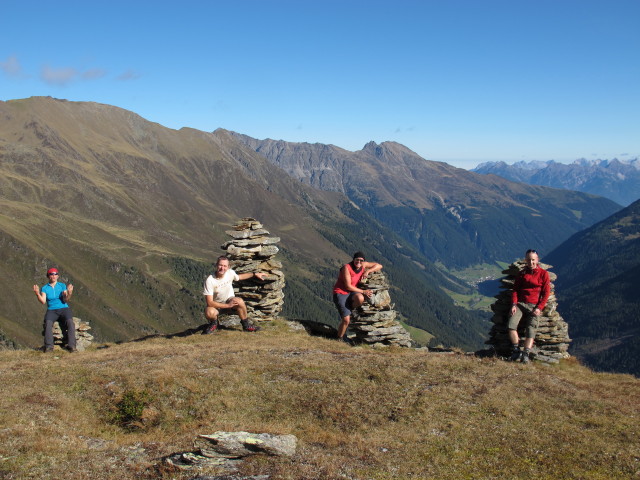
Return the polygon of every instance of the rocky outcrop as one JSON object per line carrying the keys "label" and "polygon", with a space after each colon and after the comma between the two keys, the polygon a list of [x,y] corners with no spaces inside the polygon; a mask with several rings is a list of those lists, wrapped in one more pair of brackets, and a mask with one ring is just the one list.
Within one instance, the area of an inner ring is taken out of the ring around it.
{"label": "rocky outcrop", "polygon": [[[233,238],[224,244],[222,248],[230,260],[231,266],[238,274],[250,272],[263,272],[268,275],[263,282],[258,279],[251,279],[236,283],[234,289],[237,296],[243,298],[247,307],[249,317],[255,321],[265,321],[272,320],[278,317],[283,308],[285,279],[282,269],[282,263],[274,258],[279,250],[276,245],[281,238],[271,236],[259,221],[249,217],[240,219],[234,226],[232,230],[225,232]],[[224,326],[225,320],[221,317],[220,321]]]}
{"label": "rocky outcrop", "polygon": [[216,469],[235,470],[242,459],[248,456],[260,454],[274,456],[284,456],[291,457],[296,453],[297,439],[294,435],[275,435],[267,433],[231,432],[218,431],[212,434],[198,435],[194,442],[195,452],[176,453],[164,459],[168,464],[181,470],[205,470]]}
{"label": "rocky outcrop", "polygon": [[364,289],[371,289],[374,293],[370,299],[358,308],[350,323],[350,330],[355,332],[355,342],[377,345],[393,345],[405,347],[412,347],[412,342],[409,334],[396,319],[398,314],[394,309],[389,292],[389,284],[385,275],[381,272],[373,272],[358,286]]}
{"label": "rocky outcrop", "polygon": [[[76,342],[78,351],[84,351],[92,342],[94,337],[88,332],[91,328],[88,322],[82,320],[76,317],[73,317],[76,333]],[[53,329],[54,347],[58,346],[62,348],[66,346],[63,333],[58,323],[59,322],[54,322]]]}
{"label": "rocky outcrop", "polygon": [[[557,363],[560,359],[569,358],[568,352],[570,340],[568,332],[568,325],[563,319],[557,310],[557,301],[554,291],[554,282],[557,277],[553,272],[549,271],[551,283],[551,294],[539,320],[532,353],[532,358],[550,363]],[[498,356],[508,356],[511,352],[511,343],[508,336],[507,324],[511,307],[511,296],[515,279],[518,274],[525,266],[524,262],[519,261],[512,264],[501,273],[507,275],[501,281],[502,290],[495,298],[497,299],[491,307],[494,314],[492,318],[493,325],[490,332],[490,337],[486,343],[492,346]],[[540,267],[548,270],[553,267],[541,263]],[[524,332],[519,330],[522,339]]]}

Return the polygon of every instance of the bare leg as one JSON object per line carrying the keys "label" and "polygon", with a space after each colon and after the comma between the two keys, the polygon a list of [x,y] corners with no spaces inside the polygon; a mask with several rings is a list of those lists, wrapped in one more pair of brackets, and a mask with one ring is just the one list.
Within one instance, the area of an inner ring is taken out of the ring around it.
{"label": "bare leg", "polygon": [[210,323],[215,322],[216,322],[219,314],[219,312],[216,308],[212,307],[206,307],[204,312],[205,316],[205,317]]}
{"label": "bare leg", "polygon": [[247,320],[248,315],[247,313],[247,309],[245,303],[243,299],[238,297],[234,297],[228,301],[231,303],[231,302],[235,303],[234,309],[242,321]]}
{"label": "bare leg", "polygon": [[518,345],[519,343],[519,336],[517,330],[514,330],[510,329],[509,332],[509,337],[512,345]]}
{"label": "bare leg", "polygon": [[[349,316],[341,317],[341,322],[338,328],[337,337],[339,338],[343,338],[350,323],[351,315],[347,315]],[[354,310],[359,307],[364,303],[364,295],[360,293],[355,293],[357,294],[352,295],[350,309]]]}
{"label": "bare leg", "polygon": [[351,316],[346,316],[341,318],[341,322],[338,328],[338,331],[337,336],[340,340],[344,336],[349,325]]}

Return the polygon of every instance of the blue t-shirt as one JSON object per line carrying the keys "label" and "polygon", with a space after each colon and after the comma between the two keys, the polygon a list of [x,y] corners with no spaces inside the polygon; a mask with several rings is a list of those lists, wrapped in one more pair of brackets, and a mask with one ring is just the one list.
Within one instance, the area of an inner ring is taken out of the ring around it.
{"label": "blue t-shirt", "polygon": [[58,282],[52,286],[49,284],[44,285],[41,289],[46,295],[47,306],[48,310],[60,309],[64,308],[68,308],[68,304],[63,301],[62,293],[68,289],[65,284]]}

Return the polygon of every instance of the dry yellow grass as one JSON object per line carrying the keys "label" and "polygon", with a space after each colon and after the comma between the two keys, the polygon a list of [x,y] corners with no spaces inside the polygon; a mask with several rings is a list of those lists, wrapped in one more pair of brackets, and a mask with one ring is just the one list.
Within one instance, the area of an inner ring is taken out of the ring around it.
{"label": "dry yellow grass", "polygon": [[[640,381],[632,376],[594,373],[570,360],[556,367],[540,365],[527,366],[461,355],[447,355],[400,349],[352,348],[338,342],[291,331],[283,321],[254,334],[225,330],[216,335],[154,340],[117,345],[78,354],[45,355],[34,351],[0,352],[0,380],[4,389],[0,399],[0,478],[7,479],[153,479],[187,479],[197,475],[169,470],[161,460],[169,454],[190,451],[196,434],[239,430],[297,435],[300,444],[295,458],[253,457],[240,467],[243,474],[268,474],[274,479],[393,479],[416,478],[453,479],[589,479],[640,478]],[[120,421],[117,404],[130,392],[147,394],[147,405],[141,417],[127,426]]]}

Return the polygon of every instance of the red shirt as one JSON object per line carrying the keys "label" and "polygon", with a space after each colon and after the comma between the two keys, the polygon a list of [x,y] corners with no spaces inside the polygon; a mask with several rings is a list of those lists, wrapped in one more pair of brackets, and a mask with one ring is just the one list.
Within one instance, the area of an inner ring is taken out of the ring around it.
{"label": "red shirt", "polygon": [[[356,287],[363,275],[365,271],[364,267],[361,268],[359,272],[355,272],[352,267],[351,262],[345,265],[345,266],[350,274],[351,280],[350,279],[351,286]],[[342,271],[339,271],[338,278],[333,288],[333,293],[337,293],[345,295],[351,293],[346,287],[343,280]]]}
{"label": "red shirt", "polygon": [[515,281],[512,296],[512,304],[523,302],[533,304],[542,311],[546,305],[550,292],[550,282],[549,275],[547,271],[539,267],[533,270],[525,267],[518,276]]}

